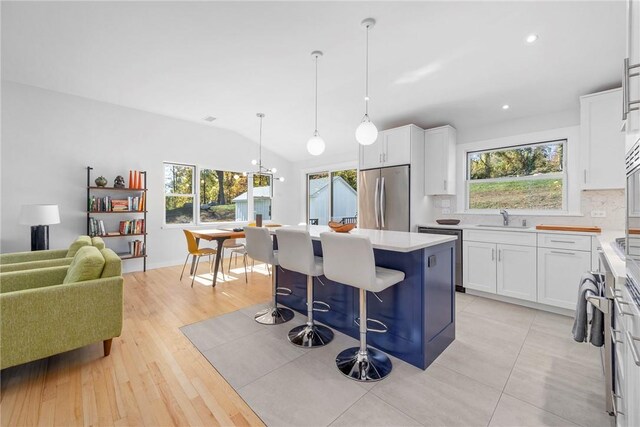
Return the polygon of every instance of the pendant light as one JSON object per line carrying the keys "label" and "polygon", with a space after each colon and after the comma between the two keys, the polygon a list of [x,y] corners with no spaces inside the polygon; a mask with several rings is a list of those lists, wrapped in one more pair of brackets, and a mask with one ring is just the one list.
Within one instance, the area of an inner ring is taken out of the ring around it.
{"label": "pendant light", "polygon": [[374,27],[376,21],[372,18],[367,18],[362,21],[361,25],[366,28],[366,64],[365,87],[365,114],[360,124],[356,130],[355,134],[357,142],[363,145],[372,145],[376,140],[378,135],[378,131],[375,125],[371,121],[368,114],[369,99],[369,30]]}
{"label": "pendant light", "polygon": [[[258,166],[257,171],[253,172],[243,172],[243,176],[259,174],[275,174],[278,170],[275,168],[268,168],[263,166],[262,161],[262,124],[265,113],[257,113],[256,115],[260,120],[259,145],[259,158],[251,160],[251,165]],[[282,182],[286,179],[282,176],[278,178],[274,177],[276,179],[281,182]]]}
{"label": "pendant light", "polygon": [[315,156],[321,155],[325,149],[325,143],[323,139],[319,136],[317,121],[318,123],[318,58],[323,55],[323,51],[314,51],[310,54],[315,60],[315,129],[312,137],[308,140],[307,145],[307,149],[309,153]]}

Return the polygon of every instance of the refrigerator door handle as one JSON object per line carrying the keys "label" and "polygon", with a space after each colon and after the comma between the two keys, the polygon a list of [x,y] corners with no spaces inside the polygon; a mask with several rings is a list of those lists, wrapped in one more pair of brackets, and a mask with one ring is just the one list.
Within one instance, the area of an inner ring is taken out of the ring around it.
{"label": "refrigerator door handle", "polygon": [[385,224],[385,211],[386,207],[385,192],[385,179],[383,176],[381,180],[380,199],[380,208],[381,226],[384,230]]}
{"label": "refrigerator door handle", "polygon": [[380,228],[379,221],[379,215],[380,217],[379,208],[379,192],[380,182],[379,178],[376,178],[375,192],[374,199],[375,218],[376,222],[376,228]]}

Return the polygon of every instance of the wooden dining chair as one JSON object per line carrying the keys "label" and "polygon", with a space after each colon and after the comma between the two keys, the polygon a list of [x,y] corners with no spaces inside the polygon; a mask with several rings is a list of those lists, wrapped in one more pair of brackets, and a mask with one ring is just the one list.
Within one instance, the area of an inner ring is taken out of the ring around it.
{"label": "wooden dining chair", "polygon": [[[193,287],[194,282],[200,258],[203,256],[209,256],[209,266],[210,274],[212,274],[212,255],[218,256],[217,250],[213,248],[199,248],[197,240],[191,231],[183,229],[187,242],[188,253],[185,261],[180,278],[181,281],[190,255],[195,261],[195,266],[192,278],[191,287]],[[224,277],[224,270],[223,275]]]}

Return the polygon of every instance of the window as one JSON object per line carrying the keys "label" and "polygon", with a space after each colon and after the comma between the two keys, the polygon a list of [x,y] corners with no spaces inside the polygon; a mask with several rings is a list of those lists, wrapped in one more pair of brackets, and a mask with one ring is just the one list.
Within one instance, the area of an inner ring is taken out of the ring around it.
{"label": "window", "polygon": [[195,174],[195,166],[187,165],[168,163],[164,163],[164,179],[165,201],[165,224],[190,224],[194,223],[194,210],[195,192],[193,179]]}
{"label": "window", "polygon": [[264,221],[271,219],[272,186],[272,176],[267,174],[253,174],[253,192],[254,214],[261,214]]}
{"label": "window", "polygon": [[203,223],[222,222],[245,221],[248,215],[248,209],[247,196],[248,192],[247,177],[240,172],[206,169],[200,169],[199,206],[199,221]]}
{"label": "window", "polygon": [[553,141],[513,147],[467,153],[467,210],[498,209],[557,211],[566,210],[566,169],[565,164],[566,140]]}
{"label": "window", "polygon": [[346,222],[356,222],[357,214],[357,173],[356,169],[348,169],[329,172],[321,172],[311,173],[307,175],[307,208],[308,222],[313,225],[326,225],[330,220]]}

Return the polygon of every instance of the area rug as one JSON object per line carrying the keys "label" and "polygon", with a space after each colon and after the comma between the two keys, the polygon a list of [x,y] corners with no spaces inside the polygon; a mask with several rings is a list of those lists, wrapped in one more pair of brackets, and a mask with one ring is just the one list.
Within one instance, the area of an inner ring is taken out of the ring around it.
{"label": "area rug", "polygon": [[262,309],[264,305],[257,305],[182,327],[182,332],[268,426],[328,426],[355,425],[406,426],[421,425],[416,420],[387,402],[375,393],[376,388],[392,390],[395,382],[412,375],[420,375],[423,371],[393,357],[393,372],[383,382],[370,384],[359,383],[342,376],[335,366],[335,356],[345,348],[357,346],[358,342],[352,338],[336,331],[333,341],[324,347],[312,349],[297,348],[288,342],[287,332],[294,327],[305,323],[305,317],[296,312],[295,318],[285,324],[268,326],[259,324],[253,320],[254,314]]}

